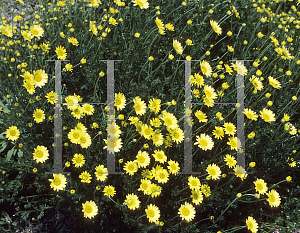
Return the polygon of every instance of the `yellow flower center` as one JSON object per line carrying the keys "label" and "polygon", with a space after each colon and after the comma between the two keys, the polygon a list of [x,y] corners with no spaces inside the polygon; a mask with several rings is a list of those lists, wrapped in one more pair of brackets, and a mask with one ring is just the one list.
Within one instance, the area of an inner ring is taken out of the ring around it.
{"label": "yellow flower center", "polygon": [[271,202],[275,202],[275,198],[274,195],[270,195],[272,196],[269,196],[269,199]]}
{"label": "yellow flower center", "polygon": [[81,158],[76,158],[76,163],[81,163]]}
{"label": "yellow flower center", "polygon": [[35,29],[31,30],[31,33],[34,35],[38,35],[39,33],[39,31]]}
{"label": "yellow flower center", "polygon": [[87,206],[85,209],[86,213],[91,213],[92,211],[92,207],[91,206]]}
{"label": "yellow flower center", "polygon": [[41,158],[43,157],[43,152],[41,151],[39,151],[36,153],[36,157]]}
{"label": "yellow flower center", "polygon": [[162,179],[166,178],[165,177],[165,174],[164,173],[160,173],[159,177]]}
{"label": "yellow flower center", "polygon": [[61,180],[59,178],[55,178],[57,179],[54,179],[54,185],[59,186],[61,184]]}
{"label": "yellow flower center", "polygon": [[79,138],[79,133],[74,133],[73,136],[76,140],[77,139]]}
{"label": "yellow flower center", "polygon": [[201,145],[203,146],[207,146],[208,144],[206,140],[205,139],[201,139],[200,142]]}
{"label": "yellow flower center", "polygon": [[36,118],[41,118],[41,113],[36,113]]}
{"label": "yellow flower center", "polygon": [[216,171],[213,169],[210,171],[211,175],[216,175]]}
{"label": "yellow flower center", "polygon": [[15,136],[16,135],[16,131],[15,130],[11,130],[10,133],[11,136]]}
{"label": "yellow flower center", "polygon": [[182,213],[184,216],[188,216],[190,214],[190,210],[187,208],[183,208]]}
{"label": "yellow flower center", "polygon": [[129,165],[128,168],[128,170],[134,170],[134,166],[133,165]]}
{"label": "yellow flower center", "polygon": [[136,104],[135,108],[137,110],[135,111],[140,111],[141,109],[141,105],[140,104]]}
{"label": "yellow flower center", "polygon": [[81,139],[81,143],[86,143],[87,139],[86,141],[86,138],[82,137]]}
{"label": "yellow flower center", "polygon": [[169,118],[168,117],[165,121],[166,125],[172,125],[172,120]]}
{"label": "yellow flower center", "polygon": [[263,188],[262,184],[257,184],[257,188],[260,190],[264,189]]}
{"label": "yellow flower center", "polygon": [[119,105],[121,104],[121,99],[119,98],[116,99],[116,104]]}
{"label": "yellow flower center", "polygon": [[147,213],[150,218],[153,218],[155,216],[155,212],[152,210],[148,210],[148,213]]}
{"label": "yellow flower center", "polygon": [[42,75],[38,74],[36,76],[35,74],[35,78],[34,76],[36,82],[40,82],[42,79]]}
{"label": "yellow flower center", "polygon": [[263,114],[264,119],[267,121],[270,119],[269,115],[265,114]]}
{"label": "yellow flower center", "polygon": [[138,160],[140,163],[144,163],[145,162],[145,158],[143,156],[139,156],[138,159]]}

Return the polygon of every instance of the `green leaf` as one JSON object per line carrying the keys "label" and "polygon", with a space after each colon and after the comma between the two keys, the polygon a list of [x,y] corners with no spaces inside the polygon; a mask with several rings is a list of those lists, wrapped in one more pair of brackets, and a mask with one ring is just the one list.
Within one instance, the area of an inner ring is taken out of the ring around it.
{"label": "green leaf", "polygon": [[18,156],[19,158],[23,157],[23,151],[22,150],[18,150]]}
{"label": "green leaf", "polygon": [[1,146],[3,147],[0,149],[0,152],[4,151],[7,145],[6,141],[5,143],[4,141]]}
{"label": "green leaf", "polygon": [[17,149],[12,148],[12,149],[8,151],[7,156],[7,158],[6,158],[8,162],[11,158],[13,154],[14,156],[15,154],[17,150]]}

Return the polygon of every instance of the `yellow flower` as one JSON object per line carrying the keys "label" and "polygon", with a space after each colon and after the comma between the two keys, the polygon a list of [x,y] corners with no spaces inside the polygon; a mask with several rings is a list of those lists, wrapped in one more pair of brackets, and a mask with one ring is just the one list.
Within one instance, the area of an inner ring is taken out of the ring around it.
{"label": "yellow flower", "polygon": [[260,32],[257,34],[258,38],[262,38],[264,35]]}
{"label": "yellow flower", "polygon": [[219,35],[223,34],[222,33],[222,29],[216,21],[210,20],[210,24],[214,31]]}
{"label": "yellow flower", "polygon": [[183,50],[181,43],[177,40],[174,40],[173,38],[173,47],[175,50],[177,54],[182,54]]}
{"label": "yellow flower", "polygon": [[198,145],[198,147],[206,151],[207,150],[211,150],[213,148],[214,144],[214,143],[210,136],[205,134],[201,134],[199,138],[198,134],[196,137],[197,142],[194,143],[194,145]]}
{"label": "yellow flower", "polygon": [[228,154],[227,154],[224,159],[224,161],[225,161],[227,166],[230,168],[235,167],[235,166],[237,162],[234,157]]}
{"label": "yellow flower", "polygon": [[258,230],[258,225],[256,221],[253,217],[249,216],[246,220],[246,224],[249,230],[251,230],[252,233],[256,233]]}
{"label": "yellow flower", "polygon": [[160,217],[160,211],[158,207],[154,205],[151,204],[147,206],[147,209],[145,209],[146,214],[148,219],[149,219],[149,222],[157,222]]}
{"label": "yellow flower", "polygon": [[203,196],[201,191],[199,190],[201,189],[198,189],[190,191],[192,192],[192,195],[189,197],[192,197],[192,202],[196,205],[200,205],[198,204],[202,203],[203,199]]}
{"label": "yellow flower", "polygon": [[81,177],[81,182],[84,183],[91,183],[91,178],[92,178],[90,174],[87,172],[86,171],[82,172],[79,176],[80,179]]}
{"label": "yellow flower", "polygon": [[217,165],[213,163],[214,164],[209,164],[206,170],[211,178],[214,180],[220,179],[221,174],[221,170],[220,169]]}
{"label": "yellow flower", "polygon": [[65,60],[67,56],[66,49],[63,49],[65,48],[61,46],[57,46],[55,51],[57,54],[58,59],[63,60]]}
{"label": "yellow flower", "polygon": [[108,171],[107,168],[104,168],[104,165],[98,165],[95,169],[96,171],[94,172],[96,176],[97,180],[104,181],[106,180],[108,175]]}
{"label": "yellow flower", "polygon": [[137,38],[141,37],[140,36],[140,33],[135,33],[134,37],[135,36]]}
{"label": "yellow flower", "polygon": [[42,27],[38,25],[35,25],[30,27],[30,32],[33,37],[37,37],[39,40],[41,36],[42,37],[43,37],[44,31]]}
{"label": "yellow flower", "polygon": [[94,217],[98,214],[98,208],[94,201],[87,201],[84,203],[82,203],[82,208],[83,206],[82,212],[84,213],[84,217],[86,218],[90,218],[90,219]]}
{"label": "yellow flower", "polygon": [[105,196],[112,197],[116,194],[115,189],[113,186],[109,185],[107,186],[105,186],[103,191]]}
{"label": "yellow flower", "polygon": [[286,179],[287,182],[289,182],[293,179],[292,178],[291,176],[287,176]]}
{"label": "yellow flower", "polygon": [[138,208],[139,208],[140,204],[140,202],[137,195],[133,194],[128,194],[127,193],[126,198],[124,202],[130,210],[134,210]]}
{"label": "yellow flower", "polygon": [[259,194],[263,195],[267,192],[268,188],[267,185],[263,179],[258,179],[257,177],[257,180],[253,182],[255,185],[255,189]]}
{"label": "yellow flower", "polygon": [[50,183],[51,181],[50,187],[55,191],[63,190],[66,186],[67,182],[66,181],[66,177],[64,175],[60,174],[53,174],[54,179],[49,179]]}
{"label": "yellow flower", "polygon": [[253,168],[254,166],[255,168],[256,163],[254,162],[252,162],[248,165]]}
{"label": "yellow flower", "polygon": [[123,168],[126,172],[126,174],[129,174],[130,176],[134,175],[135,172],[137,172],[138,168],[137,162],[135,161],[129,161],[127,162],[126,162]]}
{"label": "yellow flower", "polygon": [[20,134],[20,132],[17,128],[16,126],[10,126],[6,131],[6,139],[7,137],[9,141],[10,140],[14,141],[18,139]]}
{"label": "yellow flower", "polygon": [[168,55],[170,56],[168,56],[171,61],[174,57],[174,55],[170,54]]}
{"label": "yellow flower", "polygon": [[267,201],[268,201],[271,207],[278,207],[280,205],[281,201],[281,199],[278,192],[276,190],[272,189],[268,194],[267,192],[268,197]]}
{"label": "yellow flower", "polygon": [[146,112],[146,105],[144,101],[143,102],[139,96],[137,96],[133,99],[134,105],[134,107],[133,107],[135,110],[137,115],[144,115]]}
{"label": "yellow flower", "polygon": [[137,4],[140,8],[141,9],[145,9],[149,8],[149,2],[148,4],[147,0],[133,0],[131,1],[135,4],[132,6],[137,6]]}
{"label": "yellow flower", "polygon": [[34,150],[33,157],[34,161],[35,159],[37,163],[44,163],[49,157],[49,153],[48,149],[44,146],[37,146]]}
{"label": "yellow flower", "polygon": [[269,122],[270,123],[275,121],[276,119],[275,120],[275,115],[272,111],[265,108],[261,111],[260,110],[261,117],[265,122]]}
{"label": "yellow flower", "polygon": [[82,154],[78,154],[76,153],[73,158],[72,161],[76,168],[81,167],[85,164],[85,159],[83,155]]}
{"label": "yellow flower", "polygon": [[182,219],[183,220],[187,220],[185,221],[189,222],[195,218],[195,216],[196,212],[194,207],[192,207],[194,206],[188,203],[186,201],[185,204],[182,204],[178,211],[178,213]]}
{"label": "yellow flower", "polygon": [[200,188],[200,182],[199,178],[195,177],[191,175],[192,176],[189,176],[188,180],[188,184],[190,188],[190,189],[195,190],[201,189]]}
{"label": "yellow flower", "polygon": [[204,60],[200,62],[200,65],[202,73],[207,77],[210,77],[212,73],[212,69],[210,65],[207,61]]}

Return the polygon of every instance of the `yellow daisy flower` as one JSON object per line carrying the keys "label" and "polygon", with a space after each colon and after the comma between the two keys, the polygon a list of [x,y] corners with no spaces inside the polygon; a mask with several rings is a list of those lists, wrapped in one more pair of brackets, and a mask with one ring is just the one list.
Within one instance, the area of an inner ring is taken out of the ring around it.
{"label": "yellow daisy flower", "polygon": [[84,203],[82,203],[82,208],[83,206],[82,212],[84,213],[84,217],[86,218],[90,218],[90,219],[94,217],[98,214],[98,208],[94,201],[87,201]]}
{"label": "yellow daisy flower", "polygon": [[85,158],[82,154],[78,154],[76,153],[73,158],[72,161],[76,168],[81,167],[85,164]]}
{"label": "yellow daisy flower", "polygon": [[185,221],[189,222],[195,218],[195,216],[196,212],[194,207],[192,207],[194,206],[188,203],[186,201],[184,205],[183,203],[179,209],[178,213],[182,219],[183,220],[187,220]]}
{"label": "yellow daisy flower", "polygon": [[127,193],[126,198],[124,202],[130,210],[134,210],[138,208],[139,208],[140,204],[140,202],[137,195],[133,194],[128,194]]}
{"label": "yellow daisy flower", "polygon": [[66,181],[66,177],[64,175],[60,174],[53,174],[54,179],[50,179],[48,180],[52,183],[50,183],[50,187],[55,191],[63,190],[66,186],[67,182]]}
{"label": "yellow daisy flower", "polygon": [[219,35],[223,34],[222,33],[222,29],[216,21],[210,20],[210,24],[214,31]]}
{"label": "yellow daisy flower", "polygon": [[126,105],[126,99],[124,94],[119,92],[120,93],[115,93],[115,96],[114,103],[118,111],[124,109]]}
{"label": "yellow daisy flower", "polygon": [[37,163],[44,163],[49,157],[49,153],[48,149],[44,146],[37,146],[34,150],[33,157],[34,161],[35,159]]}
{"label": "yellow daisy flower", "polygon": [[258,230],[258,225],[256,221],[253,217],[249,216],[246,221],[246,224],[248,228],[252,233],[256,233]]}
{"label": "yellow daisy flower", "polygon": [[35,122],[40,123],[45,119],[45,115],[43,110],[39,109],[35,109],[33,114],[34,120]]}
{"label": "yellow daisy flower", "polygon": [[105,186],[103,191],[105,196],[112,197],[116,194],[115,188],[113,186],[109,185],[107,186]]}
{"label": "yellow daisy flower", "polygon": [[123,168],[126,172],[126,174],[129,174],[130,176],[134,175],[135,172],[137,172],[138,168],[137,162],[135,161],[129,161],[127,162],[126,162]]}
{"label": "yellow daisy flower", "polygon": [[104,181],[106,180],[108,175],[108,171],[107,168],[104,168],[104,165],[99,165],[94,169],[96,170],[95,173],[97,180]]}
{"label": "yellow daisy flower", "polygon": [[213,148],[214,144],[214,143],[210,136],[205,134],[201,134],[200,137],[197,135],[196,138],[197,141],[193,144],[195,145],[198,145],[198,147],[206,151],[207,150],[211,150]]}
{"label": "yellow daisy flower", "polygon": [[263,195],[267,192],[268,188],[267,185],[263,179],[258,179],[257,177],[256,181],[252,182],[255,184],[255,189],[259,194]]}
{"label": "yellow daisy flower", "polygon": [[281,199],[278,192],[276,190],[272,189],[271,192],[270,190],[268,194],[267,192],[268,197],[267,201],[268,201],[271,207],[278,207],[280,205],[281,201]]}
{"label": "yellow daisy flower", "polygon": [[214,180],[220,179],[221,174],[221,170],[220,169],[217,165],[213,163],[214,164],[209,164],[206,170],[211,178]]}
{"label": "yellow daisy flower", "polygon": [[151,205],[147,205],[147,209],[145,209],[146,214],[148,219],[149,219],[149,222],[157,222],[159,220],[160,216],[160,211],[158,207],[154,205],[150,204]]}
{"label": "yellow daisy flower", "polygon": [[87,172],[86,171],[82,172],[79,176],[80,179],[81,177],[81,182],[86,183],[91,183],[91,177],[92,179],[91,175]]}
{"label": "yellow daisy flower", "polygon": [[6,139],[7,137],[9,141],[10,140],[14,141],[18,139],[20,134],[20,132],[17,128],[16,126],[10,126],[6,131]]}
{"label": "yellow daisy flower", "polygon": [[212,69],[209,63],[205,60],[204,60],[200,62],[200,67],[202,72],[206,77],[210,77],[212,73]]}

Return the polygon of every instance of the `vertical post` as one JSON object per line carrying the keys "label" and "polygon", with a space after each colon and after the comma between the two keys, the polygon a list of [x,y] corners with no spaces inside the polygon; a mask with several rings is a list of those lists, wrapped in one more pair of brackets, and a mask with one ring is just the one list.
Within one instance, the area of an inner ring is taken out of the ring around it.
{"label": "vertical post", "polygon": [[[55,103],[55,108],[54,129],[54,174],[70,174],[70,172],[63,172],[62,169],[62,121],[61,112],[62,108],[61,103],[61,62],[62,60],[47,60],[48,61],[55,61],[55,92],[58,96],[58,100]],[[53,174],[53,172],[44,172],[47,174]],[[64,60],[62,61],[70,61],[68,60]]]}
{"label": "vertical post", "polygon": [[184,120],[185,118],[184,125],[184,168],[183,172],[179,172],[179,174],[201,174],[201,172],[192,172],[192,122],[191,111],[192,113],[191,106],[191,82],[190,78],[191,74],[191,61],[189,60],[183,60],[185,63],[185,113]]}
{"label": "vertical post", "polygon": [[[105,60],[103,61],[107,61],[107,110],[107,125],[112,124],[115,126],[114,115],[114,62],[117,61],[124,61],[122,60]],[[115,172],[115,155],[114,148],[111,152],[108,148],[110,142],[113,146],[112,141],[115,145],[115,135],[110,135],[107,131],[107,164],[108,174],[123,174],[123,172]]]}

